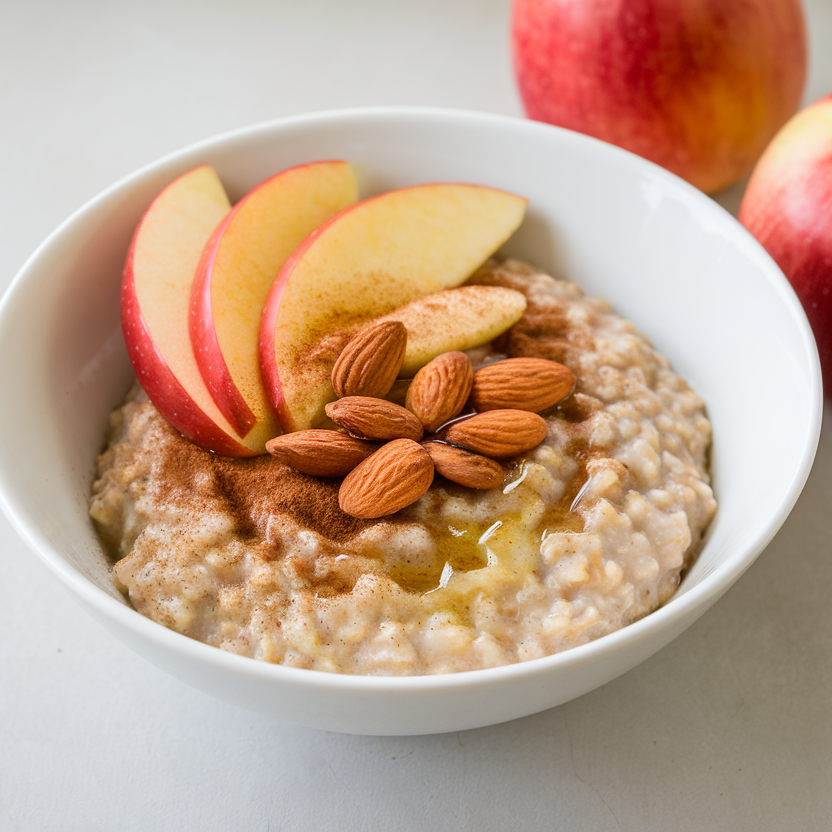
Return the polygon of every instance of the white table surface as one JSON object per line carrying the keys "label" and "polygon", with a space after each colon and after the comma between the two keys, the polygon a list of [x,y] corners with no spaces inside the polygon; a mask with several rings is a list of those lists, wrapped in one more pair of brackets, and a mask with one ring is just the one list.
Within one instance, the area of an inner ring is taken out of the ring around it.
{"label": "white table surface", "polygon": [[[817,463],[793,514],[754,566],[709,613],[661,653],[617,680],[560,708],[497,727],[432,737],[372,738],[338,735],[276,723],[194,691],[135,656],[81,610],[0,518],[0,830],[554,829],[587,830],[812,830],[832,827],[832,409],[827,407]],[[0,290],[4,290],[29,253],[67,215],[116,179],[167,152],[217,133],[271,118],[336,107],[385,104],[435,105],[521,115],[508,50],[509,0],[375,0],[237,1],[50,2],[2,0],[0,7],[0,182]],[[813,51],[806,101],[832,90],[832,2],[805,0]],[[719,200],[734,211],[743,189],[738,185]]]}

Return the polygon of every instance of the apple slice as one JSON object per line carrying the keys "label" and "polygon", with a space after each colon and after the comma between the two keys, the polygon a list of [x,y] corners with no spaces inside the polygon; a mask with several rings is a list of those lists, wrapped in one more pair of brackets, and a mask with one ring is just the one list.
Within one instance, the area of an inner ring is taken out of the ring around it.
{"label": "apple slice", "polygon": [[494,286],[472,285],[449,289],[419,298],[380,318],[380,320],[401,321],[407,329],[407,344],[399,378],[412,378],[418,370],[443,352],[465,351],[489,342],[514,325],[522,316],[526,308],[526,298],[522,293],[512,289]]}
{"label": "apple slice", "polygon": [[334,398],[329,378],[333,364],[344,343],[344,334],[421,296],[459,285],[513,233],[523,219],[527,200],[508,192],[472,184],[432,183],[385,193],[346,209],[308,237],[289,258],[272,285],[264,308],[260,331],[260,361],[267,392],[285,432],[316,426],[323,416],[325,404]]}
{"label": "apple slice", "polygon": [[213,168],[205,165],[188,172],[166,187],[152,202],[137,227],[127,256],[122,283],[121,310],[122,326],[128,353],[139,381],[156,408],[176,429],[200,446],[225,455],[248,456],[262,451],[236,432],[215,404],[198,368],[188,332],[191,283],[201,252],[212,231],[232,207]]}
{"label": "apple slice", "polygon": [[218,407],[238,432],[244,436],[254,431],[263,443],[281,432],[261,381],[258,338],[260,318],[269,289],[277,273],[290,254],[313,230],[357,200],[357,181],[352,168],[345,161],[325,161],[302,165],[283,171],[260,185],[243,198],[216,228],[204,249],[195,274],[191,297],[190,333],[202,375]]}

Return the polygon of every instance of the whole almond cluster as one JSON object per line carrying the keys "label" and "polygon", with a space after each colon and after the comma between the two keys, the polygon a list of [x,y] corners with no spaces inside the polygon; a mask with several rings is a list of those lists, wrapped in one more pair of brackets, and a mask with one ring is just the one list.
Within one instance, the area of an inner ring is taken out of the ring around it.
{"label": "whole almond cluster", "polygon": [[390,515],[418,500],[430,487],[436,473],[457,484],[476,489],[490,489],[502,483],[502,461],[531,450],[546,438],[547,423],[538,413],[555,405],[573,390],[575,379],[571,370],[556,362],[538,358],[509,358],[487,365],[474,372],[470,358],[463,352],[445,352],[417,371],[408,388],[404,407],[387,399],[402,366],[407,344],[407,330],[400,321],[380,321],[365,328],[348,343],[332,369],[332,386],[339,399],[326,406],[326,414],[342,431],[322,429],[292,432],[270,440],[265,448],[278,459],[304,473],[321,477],[344,478],[339,491],[339,507],[350,516],[369,519]]}

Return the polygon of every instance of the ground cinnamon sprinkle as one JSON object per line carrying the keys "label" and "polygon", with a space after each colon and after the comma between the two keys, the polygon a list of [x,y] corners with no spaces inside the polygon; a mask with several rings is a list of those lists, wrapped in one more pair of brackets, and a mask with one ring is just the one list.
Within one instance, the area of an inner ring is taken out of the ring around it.
{"label": "ground cinnamon sprinkle", "polygon": [[214,456],[211,461],[220,487],[227,499],[233,514],[243,523],[248,518],[282,514],[292,517],[300,525],[336,542],[344,542],[377,521],[360,520],[344,513],[338,505],[338,492],[341,480],[325,479],[303,474],[266,456],[251,459],[237,460]]}
{"label": "ground cinnamon sprinkle", "polygon": [[[470,279],[470,283],[491,286],[499,286],[523,292],[527,298],[527,307],[521,320],[493,342],[493,349],[510,357],[535,357],[549,359],[573,368],[577,366],[580,353],[596,349],[591,338],[581,327],[575,327],[568,319],[569,302],[548,295],[541,298],[529,293],[525,278],[534,273],[533,270],[521,268],[517,274],[501,268],[491,260]],[[581,388],[581,379],[578,375],[577,390]]]}
{"label": "ground cinnamon sprinkle", "polygon": [[379,521],[358,519],[345,514],[338,505],[338,489],[341,481],[308,476],[282,464],[270,456],[236,459],[216,455],[201,449],[170,428],[171,442],[161,461],[163,481],[169,483],[172,492],[180,490],[188,495],[191,507],[200,489],[194,487],[195,478],[208,476],[211,482],[211,497],[221,499],[236,522],[238,531],[246,536],[262,534],[264,525],[270,516],[289,516],[299,524],[337,543],[344,542]]}

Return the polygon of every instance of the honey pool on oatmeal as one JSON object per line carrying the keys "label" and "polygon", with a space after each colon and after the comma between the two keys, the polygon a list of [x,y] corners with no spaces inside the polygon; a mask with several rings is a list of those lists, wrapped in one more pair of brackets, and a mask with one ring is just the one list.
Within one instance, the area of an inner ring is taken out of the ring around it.
{"label": "honey pool on oatmeal", "polygon": [[486,264],[468,282],[519,289],[529,300],[523,319],[493,343],[469,353],[476,366],[497,356],[550,358],[571,367],[577,379],[575,392],[546,414],[549,434],[539,447],[506,465],[502,486],[482,492],[437,479],[424,497],[391,517],[365,521],[347,516],[338,508],[338,482],[306,476],[268,457],[240,460],[210,455],[178,435],[138,390],[112,414],[110,443],[99,459],[90,512],[115,558],[114,580],[139,612],[176,631],[231,652],[289,666],[355,674],[402,675],[444,673],[502,665],[552,654],[610,633],[650,613],[669,598],[694,558],[716,507],[706,468],[711,434],[702,401],[635,328],[600,299],[587,297],[572,283],[552,278],[519,261]]}

